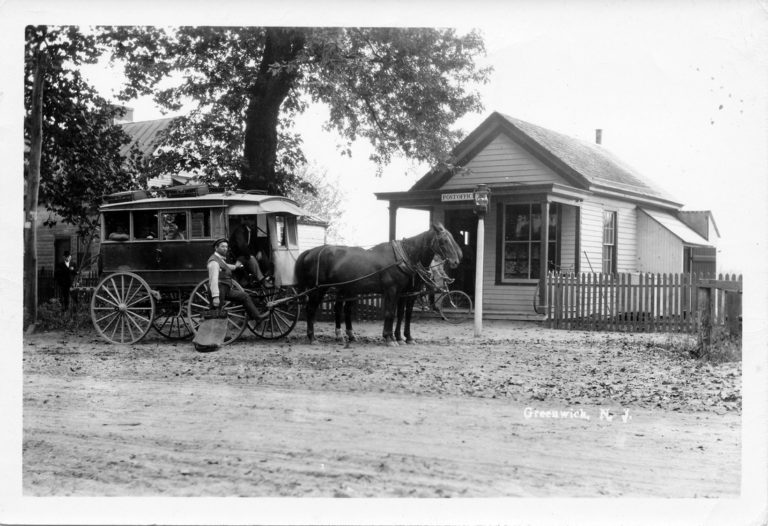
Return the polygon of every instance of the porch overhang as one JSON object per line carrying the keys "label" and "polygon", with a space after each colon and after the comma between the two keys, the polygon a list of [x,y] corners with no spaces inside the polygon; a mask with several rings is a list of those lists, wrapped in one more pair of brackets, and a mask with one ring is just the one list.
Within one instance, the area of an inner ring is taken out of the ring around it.
{"label": "porch overhang", "polygon": [[[491,186],[491,195],[492,199],[503,197],[505,201],[541,201],[556,202],[578,206],[585,197],[590,196],[591,192],[562,184],[552,183],[550,184],[526,185],[507,185]],[[474,206],[473,200],[455,201],[447,201],[443,198],[452,194],[464,194],[473,192],[475,187],[457,187],[449,190],[445,189],[412,190],[400,192],[387,192],[375,193],[378,200],[389,201],[391,207],[427,210],[437,206],[454,207],[470,207]]]}

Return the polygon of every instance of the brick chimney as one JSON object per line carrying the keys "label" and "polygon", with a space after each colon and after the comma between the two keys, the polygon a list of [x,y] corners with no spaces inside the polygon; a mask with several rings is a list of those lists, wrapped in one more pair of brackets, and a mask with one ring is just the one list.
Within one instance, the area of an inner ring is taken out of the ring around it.
{"label": "brick chimney", "polygon": [[598,145],[602,144],[602,129],[596,129],[595,132],[595,141]]}

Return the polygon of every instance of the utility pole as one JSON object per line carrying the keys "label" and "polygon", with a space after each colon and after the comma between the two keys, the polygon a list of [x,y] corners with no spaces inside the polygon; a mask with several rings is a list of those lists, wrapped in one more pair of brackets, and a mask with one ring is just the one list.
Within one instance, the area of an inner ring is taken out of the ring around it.
{"label": "utility pole", "polygon": [[44,52],[38,48],[36,55],[36,59],[31,106],[29,118],[29,129],[30,144],[28,169],[25,184],[24,250],[23,273],[24,295],[24,308],[26,316],[27,327],[33,330],[37,320],[37,258],[36,235],[37,213],[40,179],[42,144],[43,96],[45,71],[44,58]]}

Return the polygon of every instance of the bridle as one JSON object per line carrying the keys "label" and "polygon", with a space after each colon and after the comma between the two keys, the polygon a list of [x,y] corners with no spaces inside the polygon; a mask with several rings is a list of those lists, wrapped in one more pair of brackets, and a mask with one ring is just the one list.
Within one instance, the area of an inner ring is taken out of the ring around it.
{"label": "bridle", "polygon": [[440,256],[444,261],[449,259],[445,254],[440,242],[442,238],[450,234],[446,231],[442,231],[437,233],[433,238],[430,244],[430,249],[436,254]]}

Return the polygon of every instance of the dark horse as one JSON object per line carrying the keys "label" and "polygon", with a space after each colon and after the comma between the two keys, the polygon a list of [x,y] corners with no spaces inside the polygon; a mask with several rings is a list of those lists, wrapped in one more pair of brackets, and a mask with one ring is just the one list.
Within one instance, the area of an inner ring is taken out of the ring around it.
{"label": "dark horse", "polygon": [[307,334],[310,342],[315,342],[314,321],[317,310],[328,288],[335,287],[337,292],[337,310],[340,301],[352,299],[363,293],[382,293],[384,306],[384,321],[383,336],[388,345],[397,345],[392,331],[399,297],[403,292],[412,290],[419,279],[419,269],[427,268],[436,253],[453,269],[462,259],[461,250],[449,232],[437,222],[429,230],[413,237],[379,244],[369,249],[354,247],[326,245],[313,248],[302,253],[296,261],[296,275],[298,286],[307,293]]}

